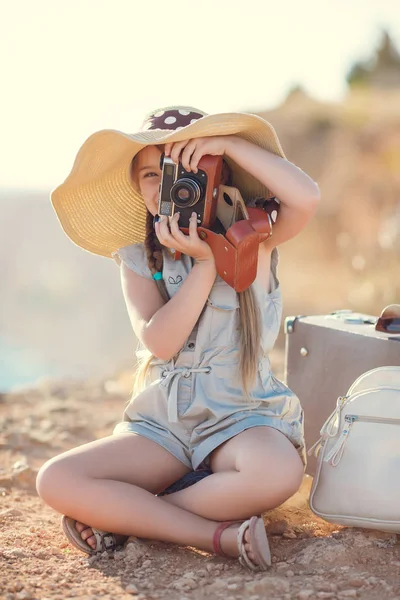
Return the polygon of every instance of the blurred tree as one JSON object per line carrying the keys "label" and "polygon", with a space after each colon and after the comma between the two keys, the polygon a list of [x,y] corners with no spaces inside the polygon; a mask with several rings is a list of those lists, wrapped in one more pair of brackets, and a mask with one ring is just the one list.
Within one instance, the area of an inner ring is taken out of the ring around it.
{"label": "blurred tree", "polygon": [[374,55],[366,61],[356,62],[350,69],[346,77],[346,80],[350,88],[361,87],[368,87],[384,89],[400,87],[400,55],[395,45],[388,32],[383,29],[381,41]]}
{"label": "blurred tree", "polygon": [[301,84],[294,84],[293,86],[289,88],[286,98],[282,104],[290,103],[299,101],[301,99],[308,99],[309,95],[305,89]]}

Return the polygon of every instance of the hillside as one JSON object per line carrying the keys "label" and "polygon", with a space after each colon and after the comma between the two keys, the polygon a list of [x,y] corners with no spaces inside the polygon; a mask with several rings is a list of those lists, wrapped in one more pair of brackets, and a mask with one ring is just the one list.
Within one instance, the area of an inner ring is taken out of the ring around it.
{"label": "hillside", "polygon": [[[400,90],[355,91],[339,104],[320,103],[302,93],[293,94],[276,110],[262,113],[276,128],[288,158],[312,176],[318,183],[322,192],[322,201],[317,215],[303,233],[281,248],[280,276],[285,299],[285,314],[323,313],[339,308],[349,308],[377,315],[383,306],[400,299],[399,262],[400,236]],[[118,270],[113,261],[92,255],[73,245],[61,230],[48,198],[49,190],[42,193],[0,190],[2,252],[0,256],[0,274],[3,290],[0,314],[0,340],[9,348],[14,345],[20,379],[28,378],[34,362],[37,374],[69,375],[79,377],[112,374],[118,367],[131,367],[135,343],[120,290]],[[0,389],[5,387],[4,369],[3,379],[0,371]],[[5,349],[0,359],[5,365],[6,355]]]}

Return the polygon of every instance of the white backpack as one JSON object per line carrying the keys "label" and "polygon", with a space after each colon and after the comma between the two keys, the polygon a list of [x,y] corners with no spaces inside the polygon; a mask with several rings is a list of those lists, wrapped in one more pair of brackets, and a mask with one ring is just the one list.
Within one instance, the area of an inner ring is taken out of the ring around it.
{"label": "white backpack", "polygon": [[346,526],[361,527],[391,532],[400,533],[400,366],[388,366],[374,369],[363,374],[356,380],[344,397],[339,397],[336,408],[322,427],[320,440],[310,449],[309,454],[315,449],[318,461],[310,496],[310,508],[317,515],[327,521]]}

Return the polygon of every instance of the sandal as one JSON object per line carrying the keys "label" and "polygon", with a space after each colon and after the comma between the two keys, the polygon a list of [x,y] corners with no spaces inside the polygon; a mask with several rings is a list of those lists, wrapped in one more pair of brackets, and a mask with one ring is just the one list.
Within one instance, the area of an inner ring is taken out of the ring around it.
{"label": "sandal", "polygon": [[80,534],[76,529],[75,525],[77,521],[64,515],[61,521],[65,535],[73,546],[89,555],[92,555],[106,551],[109,552],[114,551],[117,547],[121,546],[123,542],[119,542],[119,538],[124,541],[127,539],[127,536],[116,535],[91,527],[96,540],[96,549],[92,548],[85,540],[83,540]]}
{"label": "sandal", "polygon": [[[261,517],[254,516],[240,524],[237,535],[237,539],[239,554],[239,561],[242,566],[246,566],[253,571],[262,571],[267,569],[272,564],[268,538],[266,532],[264,523]],[[222,556],[227,556],[221,549],[220,541],[221,535],[224,530],[239,522],[232,521],[221,523],[217,528],[213,537],[213,547],[216,554]],[[256,558],[257,563],[253,562],[248,555],[245,548],[244,536],[247,530],[249,530],[250,538],[249,542],[251,546],[252,552]]]}

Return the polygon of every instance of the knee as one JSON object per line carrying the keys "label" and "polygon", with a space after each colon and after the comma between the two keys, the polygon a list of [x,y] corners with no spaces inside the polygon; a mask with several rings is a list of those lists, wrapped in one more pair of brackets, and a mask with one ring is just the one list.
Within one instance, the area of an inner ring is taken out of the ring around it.
{"label": "knee", "polygon": [[46,462],[40,469],[37,475],[36,484],[36,489],[39,496],[48,504],[54,508],[54,504],[57,503],[57,499],[62,494],[65,483],[70,477],[70,473],[68,476],[68,468],[67,461],[61,458],[57,457]]}
{"label": "knee", "polygon": [[269,510],[280,505],[296,493],[300,487],[303,479],[304,471],[303,463],[298,455],[291,457],[277,457],[273,460],[269,459],[268,461],[262,460],[254,462],[251,469],[251,478],[253,483],[258,489],[258,496],[266,505],[264,510]]}
{"label": "knee", "polygon": [[282,466],[281,486],[279,490],[282,498],[281,503],[284,502],[296,493],[299,489],[302,483],[304,475],[304,466],[299,456],[297,455],[291,460],[286,460]]}

